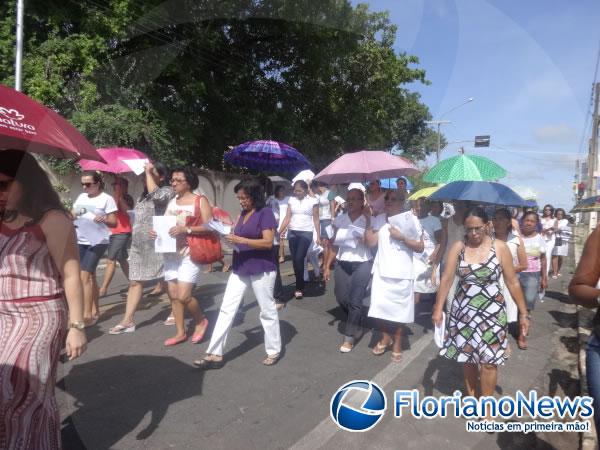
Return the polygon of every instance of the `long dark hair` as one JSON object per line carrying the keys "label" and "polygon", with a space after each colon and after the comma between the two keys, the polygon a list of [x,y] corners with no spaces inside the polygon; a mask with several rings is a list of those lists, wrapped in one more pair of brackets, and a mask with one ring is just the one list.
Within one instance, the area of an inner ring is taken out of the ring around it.
{"label": "long dark hair", "polygon": [[[170,174],[169,170],[167,166],[160,162],[156,161],[157,162],[153,162],[154,167],[159,175],[158,186],[159,188],[171,185],[168,178]],[[144,180],[144,188],[142,193],[140,197],[140,202],[149,194],[146,182]],[[162,176],[162,181],[161,179]]]}
{"label": "long dark hair", "polygon": [[489,221],[488,215],[484,209],[478,206],[469,209],[466,213],[463,220],[463,225],[467,218],[472,217],[477,217],[481,219],[486,225]]}
{"label": "long dark hair", "polygon": [[56,210],[68,214],[57,193],[50,182],[47,174],[39,165],[31,154],[18,150],[5,150],[0,152],[0,173],[14,179],[21,186],[22,196],[15,211],[0,212],[0,221],[13,221],[19,213],[31,218],[31,224],[37,224],[49,210]]}
{"label": "long dark hair", "polygon": [[258,211],[265,207],[265,190],[263,185],[258,178],[249,178],[243,180],[234,187],[234,191],[236,194],[241,190],[251,198],[254,209]]}

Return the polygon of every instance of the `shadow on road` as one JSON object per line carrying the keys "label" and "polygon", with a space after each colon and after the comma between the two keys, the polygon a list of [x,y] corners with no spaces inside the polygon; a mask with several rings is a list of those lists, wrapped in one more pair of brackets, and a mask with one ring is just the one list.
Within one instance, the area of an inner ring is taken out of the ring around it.
{"label": "shadow on road", "polygon": [[160,424],[171,404],[202,394],[203,373],[172,357],[140,355],[110,357],[74,366],[67,376],[58,382],[57,387],[75,398],[76,410],[62,422],[62,439],[64,448],[72,450],[83,449],[100,449],[115,448],[114,445],[130,433],[143,422],[149,421],[146,417],[150,412],[149,423],[137,433],[136,439],[143,440],[151,436]]}
{"label": "shadow on road", "polygon": [[511,433],[505,432],[507,433],[498,433],[497,444],[499,448],[509,450],[553,450],[556,448],[546,441],[541,439],[534,432],[526,433],[517,433],[513,432]]}

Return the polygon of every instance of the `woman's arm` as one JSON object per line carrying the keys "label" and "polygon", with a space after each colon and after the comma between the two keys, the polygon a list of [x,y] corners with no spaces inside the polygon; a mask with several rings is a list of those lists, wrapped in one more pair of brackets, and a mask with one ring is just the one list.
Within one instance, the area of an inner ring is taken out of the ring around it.
{"label": "woman's arm", "polygon": [[241,244],[246,245],[254,249],[265,250],[272,249],[273,245],[274,235],[275,229],[263,229],[261,238],[257,239],[252,239],[239,236],[232,234],[225,236],[225,239],[231,244]]}
{"label": "woman's arm", "polygon": [[440,243],[442,239],[443,233],[443,229],[439,229],[434,232],[434,238],[437,244],[436,244],[432,253],[429,259],[433,266],[435,267],[440,262],[442,253],[441,250],[441,245]]}
{"label": "woman's arm", "polygon": [[[60,272],[69,311],[69,323],[83,322],[83,290],[80,277],[80,269],[79,256],[75,232],[73,225],[65,215],[58,211],[49,211],[40,223],[41,228],[45,236],[50,255],[54,263]],[[86,350],[87,341],[84,330],[80,330],[76,328],[69,328],[66,343],[66,349],[69,359],[74,359],[81,355]]]}
{"label": "woman's arm", "polygon": [[444,271],[441,278],[439,287],[436,296],[436,300],[432,314],[432,321],[435,325],[440,326],[442,319],[442,310],[448,296],[449,291],[454,281],[459,255],[462,250],[464,244],[460,241],[456,241],[452,246],[448,254]]}
{"label": "woman's arm", "polygon": [[408,247],[412,250],[418,253],[423,252],[424,248],[423,235],[419,241],[415,240],[407,239],[400,231],[400,230],[390,224],[390,235],[391,237],[404,243]]}
{"label": "woman's arm", "polygon": [[316,234],[316,242],[319,243],[321,242],[320,229],[319,209],[319,205],[317,202],[313,207],[312,216],[313,214],[313,223],[315,228]]}
{"label": "woman's arm", "polygon": [[541,277],[540,286],[541,290],[545,290],[547,287],[547,283],[548,283],[547,279],[546,262],[548,257],[547,253],[541,253],[540,257],[541,273]]}
{"label": "woman's arm", "polygon": [[[338,251],[338,247],[334,245],[330,245],[330,250],[327,255],[324,265],[323,277],[325,281],[330,281],[331,265],[335,259]],[[333,227],[334,232],[333,233],[333,237],[331,238],[331,242],[334,243],[337,233],[337,228]]]}
{"label": "woman's arm", "polygon": [[363,214],[366,220],[366,226],[365,231],[364,238],[366,245],[373,248],[378,245],[378,231],[376,231],[371,227],[372,217],[369,211],[366,206],[363,209]]}
{"label": "woman's arm", "polygon": [[286,207],[286,213],[281,225],[281,226],[278,231],[278,233],[282,235],[286,230],[291,220],[291,208],[288,201],[287,209]]}
{"label": "woman's arm", "polygon": [[519,245],[517,249],[517,254],[518,264],[514,266],[515,272],[519,273],[527,269],[528,265],[527,256],[523,239],[519,235]]}
{"label": "woman's arm", "polygon": [[598,298],[600,295],[600,289],[596,288],[600,275],[600,225],[592,233],[586,241],[582,254],[574,275],[569,285],[569,294],[576,303],[588,307],[598,307]]}

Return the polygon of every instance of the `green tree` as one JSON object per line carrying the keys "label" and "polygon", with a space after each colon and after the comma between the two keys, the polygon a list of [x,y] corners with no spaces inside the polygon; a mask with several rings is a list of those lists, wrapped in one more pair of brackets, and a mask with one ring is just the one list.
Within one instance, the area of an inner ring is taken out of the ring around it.
{"label": "green tree", "polygon": [[[172,1],[140,0],[29,0],[26,8],[24,91],[67,116],[98,146],[117,145],[136,147],[170,163],[189,163],[208,168],[223,169],[222,156],[227,147],[250,139],[273,138],[295,146],[320,168],[345,151],[364,148],[382,149],[399,143],[407,155],[418,160],[431,151],[432,132],[423,122],[431,117],[418,95],[406,87],[410,82],[426,82],[424,69],[418,68],[418,57],[393,51],[396,29],[385,12],[371,12],[365,4],[352,7],[348,0],[176,0]],[[14,1],[0,4],[0,70],[0,82],[12,84]]]}

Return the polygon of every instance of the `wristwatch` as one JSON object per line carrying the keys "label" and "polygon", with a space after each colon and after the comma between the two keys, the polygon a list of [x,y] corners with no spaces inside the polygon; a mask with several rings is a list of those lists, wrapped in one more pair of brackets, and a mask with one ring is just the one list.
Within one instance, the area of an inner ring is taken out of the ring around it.
{"label": "wristwatch", "polygon": [[69,329],[74,328],[80,330],[84,330],[85,328],[85,322],[83,321],[77,321],[69,323],[68,327]]}
{"label": "wristwatch", "polygon": [[187,227],[186,230],[186,231],[189,236],[192,232],[191,228]]}

